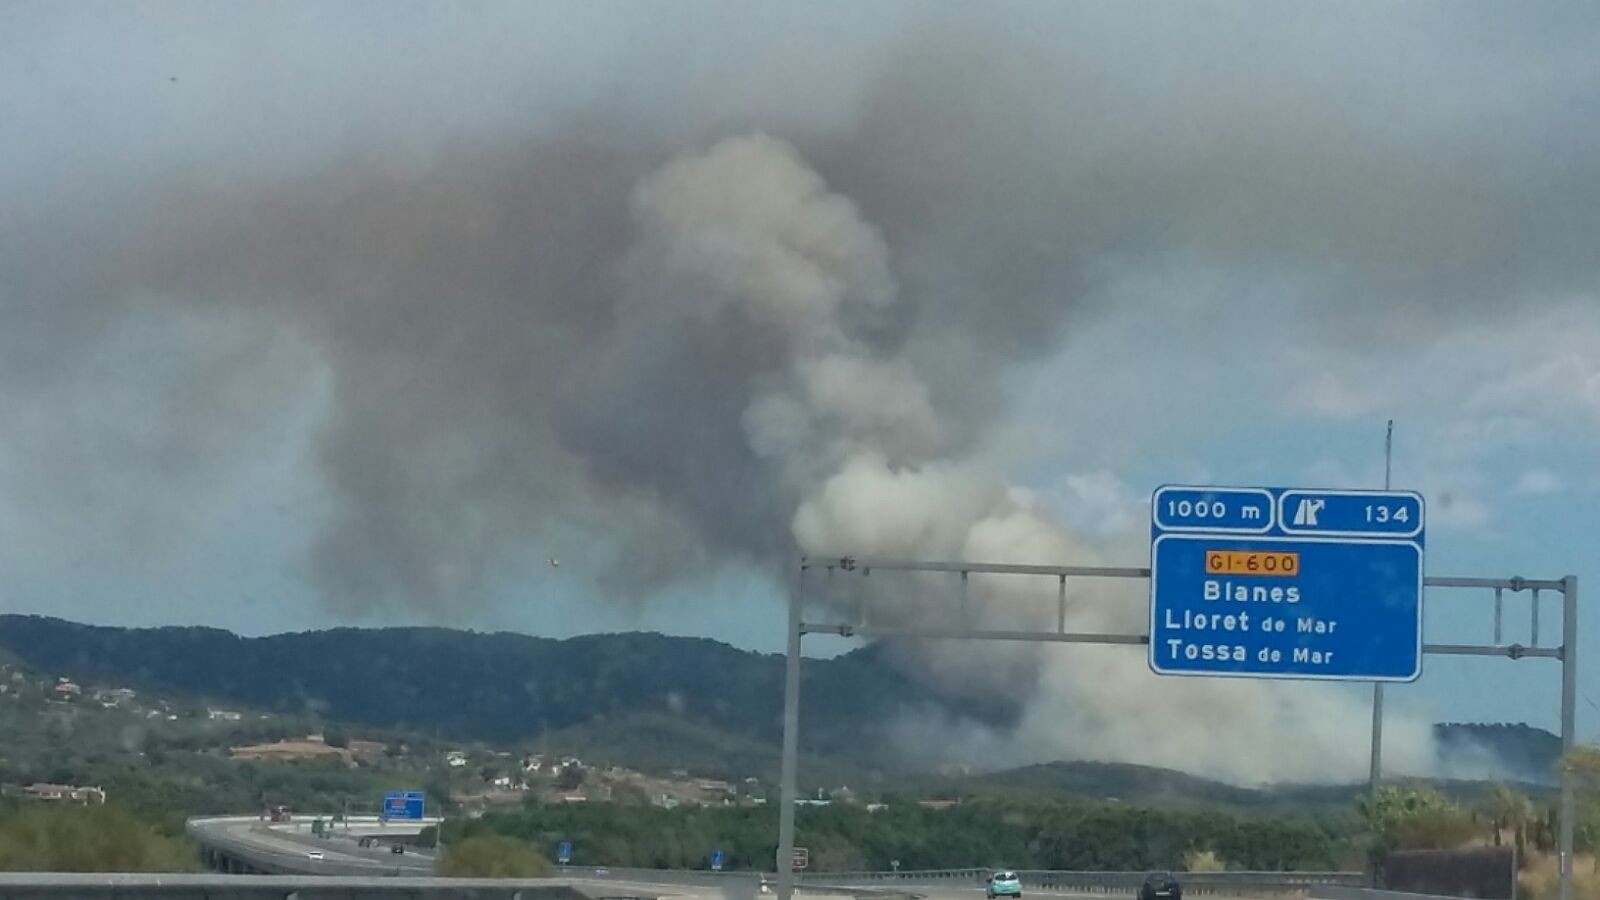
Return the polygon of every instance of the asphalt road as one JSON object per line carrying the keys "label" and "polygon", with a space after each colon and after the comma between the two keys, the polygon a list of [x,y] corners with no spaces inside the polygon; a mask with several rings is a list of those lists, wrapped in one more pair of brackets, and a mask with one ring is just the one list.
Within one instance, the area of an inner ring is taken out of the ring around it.
{"label": "asphalt road", "polygon": [[[284,869],[308,875],[361,874],[418,877],[431,876],[435,859],[431,854],[409,850],[404,854],[392,854],[387,847],[360,848],[358,838],[368,835],[404,836],[416,834],[422,825],[415,823],[380,826],[376,820],[352,819],[348,834],[341,824],[332,837],[323,838],[310,835],[308,817],[289,825],[268,825],[252,815],[191,820],[190,829],[197,839],[219,848],[235,847]],[[572,885],[597,898],[651,897],[690,900],[768,900],[775,895],[759,893],[759,878],[753,873],[666,872],[575,867],[543,882]],[[981,900],[985,889],[978,884],[898,885],[881,881],[856,884],[843,880],[837,884],[806,886],[804,900],[905,897],[909,892],[926,900]],[[1024,885],[1024,897],[1095,898],[1102,900],[1108,895],[1061,891],[1029,890]],[[1210,895],[1206,900],[1236,900],[1222,895]],[[314,851],[322,853],[320,861],[308,857]]]}
{"label": "asphalt road", "polygon": [[[421,829],[420,825],[395,825],[380,827],[375,820],[352,820],[350,835],[324,838],[311,835],[306,822],[270,825],[253,816],[192,819],[189,824],[190,833],[202,843],[226,851],[230,850],[271,863],[275,867],[306,874],[346,874],[363,873],[414,876],[431,876],[434,860],[431,855],[408,852],[399,856],[385,848],[361,848],[356,841],[365,834],[414,835]],[[309,855],[314,852],[321,853],[322,859],[314,859]]]}

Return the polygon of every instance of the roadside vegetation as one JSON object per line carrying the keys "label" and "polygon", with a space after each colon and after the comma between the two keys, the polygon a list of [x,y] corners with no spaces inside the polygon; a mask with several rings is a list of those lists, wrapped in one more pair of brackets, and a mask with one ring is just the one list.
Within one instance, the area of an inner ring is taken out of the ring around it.
{"label": "roadside vegetation", "polygon": [[121,872],[192,872],[201,870],[195,846],[184,838],[172,836],[118,805],[85,807],[36,804],[23,805],[9,804],[0,808],[0,871]]}
{"label": "roadside vegetation", "polygon": [[452,877],[529,878],[549,876],[553,870],[552,864],[529,843],[504,835],[486,834],[467,838],[456,844],[448,845],[436,867],[436,875]]}

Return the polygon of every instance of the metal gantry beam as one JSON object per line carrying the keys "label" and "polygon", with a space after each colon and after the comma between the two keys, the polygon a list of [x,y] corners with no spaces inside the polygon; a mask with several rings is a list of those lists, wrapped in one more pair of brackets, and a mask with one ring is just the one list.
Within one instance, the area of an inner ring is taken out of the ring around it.
{"label": "metal gantry beam", "polygon": [[[1069,632],[1066,628],[1066,578],[1149,579],[1149,567],[1051,566],[960,562],[933,562],[844,557],[823,560],[801,559],[797,588],[789,597],[779,846],[776,861],[779,900],[792,900],[795,881],[793,865],[798,761],[801,645],[804,634],[827,634],[848,637],[969,640],[1138,646],[1150,643],[1146,633]],[[1423,579],[1426,587],[1494,590],[1494,639],[1491,645],[1424,643],[1423,653],[1435,655],[1557,659],[1562,663],[1561,744],[1565,753],[1575,744],[1577,577],[1571,576],[1555,580],[1430,576]],[[867,624],[866,598],[862,596],[856,623],[807,622],[804,618],[805,573],[813,569],[868,575],[872,571],[948,573],[961,576],[961,624],[957,627]],[[1050,576],[1058,579],[1056,629],[1052,631],[971,628],[969,582],[972,574]],[[1501,608],[1503,591],[1558,591],[1563,596],[1561,644],[1556,647],[1538,646],[1537,600],[1533,600],[1532,646],[1501,644]],[[1572,776],[1563,770],[1559,806],[1560,900],[1571,900],[1574,802]]]}

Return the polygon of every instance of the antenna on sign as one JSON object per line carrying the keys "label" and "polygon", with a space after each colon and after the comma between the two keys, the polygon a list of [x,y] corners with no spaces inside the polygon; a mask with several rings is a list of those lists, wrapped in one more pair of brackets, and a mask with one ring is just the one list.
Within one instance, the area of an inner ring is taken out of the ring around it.
{"label": "antenna on sign", "polygon": [[1385,444],[1385,472],[1384,489],[1388,491],[1391,487],[1392,457],[1392,452],[1394,425],[1394,420],[1390,419],[1387,423],[1386,439]]}

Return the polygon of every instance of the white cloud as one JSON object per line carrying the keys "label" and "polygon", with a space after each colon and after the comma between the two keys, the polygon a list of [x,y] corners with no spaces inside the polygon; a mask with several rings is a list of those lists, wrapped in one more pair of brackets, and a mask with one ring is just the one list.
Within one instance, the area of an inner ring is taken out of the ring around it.
{"label": "white cloud", "polygon": [[1556,493],[1562,490],[1564,486],[1563,480],[1556,474],[1548,469],[1535,468],[1523,471],[1513,489],[1514,494],[1525,495],[1544,495]]}
{"label": "white cloud", "polygon": [[1489,505],[1478,497],[1468,493],[1446,489],[1434,494],[1425,494],[1428,498],[1428,524],[1433,527],[1457,531],[1473,531],[1485,528],[1492,521],[1492,511]]}
{"label": "white cloud", "polygon": [[1286,399],[1292,411],[1335,419],[1349,419],[1371,414],[1381,406],[1381,396],[1369,385],[1361,385],[1325,370],[1292,386]]}
{"label": "white cloud", "polygon": [[1132,531],[1149,519],[1148,498],[1136,495],[1122,479],[1107,469],[1092,472],[1069,474],[1061,478],[1053,495],[1053,509],[1074,531],[1099,535],[1115,535]]}
{"label": "white cloud", "polygon": [[1565,308],[1537,317],[1506,334],[1481,335],[1484,350],[1498,357],[1497,377],[1487,379],[1468,396],[1465,406],[1471,410],[1522,414],[1533,412],[1558,420],[1577,414],[1600,423],[1600,356],[1595,349],[1600,343],[1600,299],[1592,298],[1586,303]]}

